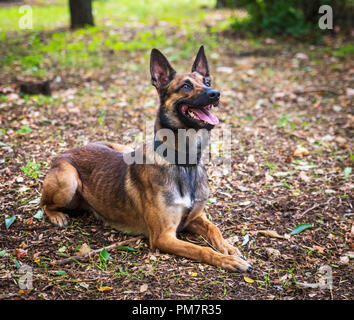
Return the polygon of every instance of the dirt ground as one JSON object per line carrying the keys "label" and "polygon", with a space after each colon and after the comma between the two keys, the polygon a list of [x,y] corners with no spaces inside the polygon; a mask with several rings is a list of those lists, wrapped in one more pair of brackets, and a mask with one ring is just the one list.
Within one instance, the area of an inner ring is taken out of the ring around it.
{"label": "dirt ground", "polygon": [[[222,98],[218,113],[221,122],[232,129],[232,172],[225,176],[210,176],[211,197],[206,208],[208,215],[229,241],[238,246],[255,268],[252,274],[230,272],[187,259],[149,250],[147,239],[135,241],[124,247],[109,252],[109,258],[96,255],[88,261],[56,266],[51,261],[75,255],[79,249],[88,246],[94,250],[131,237],[105,226],[88,213],[73,217],[70,227],[59,229],[50,225],[38,206],[42,182],[51,160],[61,151],[92,141],[104,140],[127,143],[127,132],[144,131],[147,120],[153,121],[158,103],[157,96],[150,83],[148,72],[148,51],[105,52],[105,66],[90,70],[66,69],[53,71],[54,80],[52,97],[18,95],[18,86],[10,85],[12,75],[4,73],[0,76],[0,119],[1,123],[0,168],[0,299],[287,299],[353,299],[353,253],[354,249],[353,204],[353,176],[350,169],[353,164],[353,85],[354,67],[352,57],[336,55],[338,45],[347,39],[325,38],[323,44],[309,44],[281,39],[257,39],[257,44],[228,33],[218,33],[217,38],[218,47],[206,49],[215,87],[221,91]],[[33,288],[29,290],[19,288],[21,277],[19,266],[30,266],[33,276]],[[188,72],[193,60],[180,57],[173,62],[178,71]],[[189,234],[180,234],[181,238],[207,246],[206,241]],[[289,235],[299,224],[310,224],[309,228],[297,234]],[[14,221],[7,229],[5,219],[16,216]],[[171,52],[176,54],[180,48],[174,47]],[[171,34],[178,32],[171,27]],[[212,163],[206,166],[211,171]]]}

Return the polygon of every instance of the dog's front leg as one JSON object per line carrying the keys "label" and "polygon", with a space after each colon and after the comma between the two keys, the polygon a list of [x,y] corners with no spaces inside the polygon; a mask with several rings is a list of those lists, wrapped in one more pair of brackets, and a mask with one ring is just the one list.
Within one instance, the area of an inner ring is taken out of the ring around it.
{"label": "dog's front leg", "polygon": [[162,231],[159,235],[155,234],[154,238],[150,239],[151,247],[156,248],[164,252],[173,254],[189,258],[210,264],[215,266],[219,266],[225,269],[233,271],[238,270],[250,272],[252,268],[252,265],[246,261],[234,255],[228,255],[216,252],[212,248],[199,246],[188,242],[177,239],[175,230],[170,229]]}
{"label": "dog's front leg", "polygon": [[205,237],[210,240],[211,244],[215,249],[224,254],[228,254],[235,255],[242,257],[241,253],[238,248],[235,247],[228,243],[223,237],[218,227],[208,220],[204,212],[193,220],[186,226],[186,230],[199,235]]}

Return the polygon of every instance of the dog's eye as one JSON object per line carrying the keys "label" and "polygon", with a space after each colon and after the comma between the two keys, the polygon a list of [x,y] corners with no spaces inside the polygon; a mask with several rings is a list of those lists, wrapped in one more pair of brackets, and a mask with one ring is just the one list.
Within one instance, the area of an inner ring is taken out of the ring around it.
{"label": "dog's eye", "polygon": [[188,90],[192,90],[193,89],[193,85],[189,82],[185,82],[182,86],[182,88]]}
{"label": "dog's eye", "polygon": [[210,81],[205,79],[204,78],[204,82],[205,86],[210,87],[211,85]]}

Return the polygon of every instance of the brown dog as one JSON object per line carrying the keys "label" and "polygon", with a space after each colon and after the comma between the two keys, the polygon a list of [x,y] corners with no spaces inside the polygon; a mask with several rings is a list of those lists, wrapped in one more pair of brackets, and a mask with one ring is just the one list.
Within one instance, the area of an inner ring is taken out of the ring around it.
{"label": "brown dog", "polygon": [[[218,228],[208,220],[203,210],[209,195],[206,172],[201,160],[202,145],[203,140],[201,132],[210,131],[219,120],[210,112],[211,108],[219,103],[219,92],[211,88],[208,64],[202,46],[199,51],[192,68],[192,73],[178,75],[160,51],[153,49],[151,53],[150,67],[152,82],[160,97],[160,105],[155,123],[155,137],[153,143],[147,143],[134,151],[128,147],[106,142],[93,143],[67,151],[56,158],[44,181],[41,202],[46,214],[52,223],[61,227],[68,224],[68,217],[64,212],[71,210],[81,210],[90,209],[100,218],[117,229],[134,234],[143,234],[149,238],[151,250],[157,248],[165,252],[194,259],[231,270],[251,271],[252,267],[241,255],[239,250],[224,240]],[[206,237],[217,251],[180,240],[175,235],[181,230],[186,230]],[[188,136],[182,131],[192,129],[195,134],[189,135],[186,145],[180,144],[181,137]],[[172,142],[163,134],[167,129],[174,134]],[[143,163],[131,161],[140,154]],[[187,153],[184,148],[189,148]]]}

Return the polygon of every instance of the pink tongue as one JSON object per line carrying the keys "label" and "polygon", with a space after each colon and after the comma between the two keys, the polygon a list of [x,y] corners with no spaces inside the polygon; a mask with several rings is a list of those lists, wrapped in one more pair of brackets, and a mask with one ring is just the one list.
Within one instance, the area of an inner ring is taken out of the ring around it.
{"label": "pink tongue", "polygon": [[209,112],[209,110],[205,109],[206,108],[200,109],[190,108],[190,110],[194,112],[194,113],[199,119],[204,121],[208,123],[213,125],[217,125],[219,122],[218,118]]}

